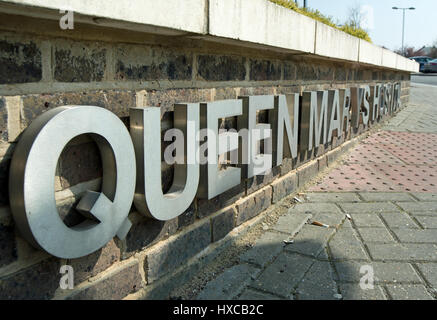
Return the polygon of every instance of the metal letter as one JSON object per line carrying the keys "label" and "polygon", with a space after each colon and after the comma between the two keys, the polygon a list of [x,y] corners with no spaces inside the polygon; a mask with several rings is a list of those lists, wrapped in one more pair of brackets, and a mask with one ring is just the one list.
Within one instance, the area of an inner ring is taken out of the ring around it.
{"label": "metal letter", "polygon": [[[273,138],[272,142],[273,148],[273,166],[278,166],[282,164],[283,158],[297,158],[298,137],[299,119],[299,94],[282,95],[275,97],[275,108],[269,111],[269,121],[272,128]],[[285,126],[285,132],[287,136],[287,142],[284,138],[284,124]]]}
{"label": "metal letter", "polygon": [[[243,142],[239,152],[243,153],[247,152],[248,157],[247,162],[243,160],[242,167],[242,178],[250,178],[256,175],[260,175],[272,168],[272,155],[269,149],[265,150],[263,154],[258,154],[258,149],[257,145],[259,141],[264,140],[266,145],[271,147],[271,129],[269,124],[261,123],[257,124],[257,112],[261,110],[270,110],[274,108],[274,96],[267,95],[263,96],[240,97],[243,101],[243,115],[238,118],[238,127],[239,131],[246,129],[248,130],[247,138],[242,140]],[[240,159],[245,158],[240,155]]]}
{"label": "metal letter", "polygon": [[160,108],[156,107],[140,108],[130,108],[131,134],[137,161],[137,180],[134,201],[135,206],[141,213],[162,221],[171,220],[184,212],[191,204],[196,194],[199,181],[199,165],[195,158],[198,153],[199,144],[196,140],[199,129],[199,104],[190,103],[188,104],[175,104],[174,109],[174,127],[184,132],[185,146],[184,148],[186,164],[174,164],[174,178],[173,183],[167,194],[163,193],[161,182],[161,149]]}
{"label": "metal letter", "polygon": [[225,169],[219,170],[218,163],[219,156],[229,152],[238,152],[238,132],[224,132],[219,134],[218,125],[218,119],[242,115],[242,100],[225,100],[200,104],[200,125],[201,129],[208,129],[207,134],[207,151],[208,163],[200,166],[200,180],[199,189],[197,195],[201,198],[211,199],[231,188],[241,183],[241,169],[229,166]]}
{"label": "metal letter", "polygon": [[337,136],[339,139],[342,135],[341,126],[341,117],[339,97],[339,91],[337,90],[329,90],[328,97],[328,104],[330,119],[328,131],[328,142],[332,142],[333,131],[337,129]]}
{"label": "metal letter", "polygon": [[325,144],[327,141],[327,126],[328,104],[328,91],[316,91],[311,92],[303,92],[301,132],[302,136],[300,150],[303,151],[307,150],[310,151],[313,149],[313,139],[314,141],[314,147],[317,148],[321,143]]}
{"label": "metal letter", "polygon": [[[85,256],[101,248],[116,235],[121,227],[125,234],[130,224],[127,218],[131,205],[135,187],[135,159],[134,150],[128,131],[121,120],[111,112],[103,108],[88,106],[64,106],[48,111],[37,118],[24,132],[17,146],[12,159],[9,182],[10,202],[13,215],[21,234],[32,244],[57,257],[71,259]],[[102,193],[88,191],[77,206],[78,210],[91,218],[72,228],[67,227],[61,219],[57,210],[55,198],[55,173],[59,156],[64,148],[71,139],[82,134],[90,134],[100,149],[103,167]]]}

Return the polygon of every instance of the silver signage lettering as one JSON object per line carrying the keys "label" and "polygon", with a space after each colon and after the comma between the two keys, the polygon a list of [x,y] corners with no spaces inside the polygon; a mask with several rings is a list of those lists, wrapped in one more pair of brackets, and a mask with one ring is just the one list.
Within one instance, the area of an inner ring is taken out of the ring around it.
{"label": "silver signage lettering", "polygon": [[139,108],[131,108],[130,112],[131,134],[137,161],[137,180],[134,201],[135,206],[141,213],[162,221],[170,220],[182,214],[191,204],[196,194],[199,182],[199,165],[195,158],[198,153],[198,143],[196,139],[199,129],[199,104],[176,104],[174,108],[174,126],[184,133],[185,146],[184,151],[186,160],[184,164],[176,163],[174,169],[174,179],[170,190],[164,195],[161,184],[161,140],[160,119],[161,109],[157,107]]}
{"label": "silver signage lettering", "polygon": [[229,152],[237,152],[238,158],[238,132],[225,132],[219,134],[218,125],[218,119],[227,117],[238,116],[242,115],[242,100],[226,100],[200,104],[200,123],[201,129],[208,129],[207,136],[208,163],[200,165],[200,183],[198,193],[199,198],[210,199],[241,183],[241,168],[227,166],[226,169],[219,170],[217,163],[219,156]]}
{"label": "silver signage lettering", "polygon": [[[273,135],[272,139],[273,157],[273,166],[278,166],[282,164],[283,158],[297,158],[299,119],[299,94],[292,94],[290,95],[282,95],[275,97],[275,108],[269,111],[269,121],[271,125]],[[285,132],[287,139],[284,138],[284,126],[285,128]]]}
{"label": "silver signage lettering", "polygon": [[339,139],[342,135],[341,128],[341,119],[340,104],[340,100],[339,91],[337,90],[329,90],[328,93],[328,106],[329,110],[328,113],[330,116],[329,126],[328,133],[328,142],[332,141],[333,133],[335,131],[337,132],[337,136]]}
{"label": "silver signage lettering", "polygon": [[[26,129],[17,145],[11,162],[9,185],[11,210],[21,234],[32,244],[55,256],[67,259],[82,257],[100,249],[122,229],[120,236],[125,236],[131,224],[127,219],[133,197],[135,185],[135,155],[129,133],[120,119],[113,113],[103,108],[87,106],[65,106],[48,111],[40,116]],[[88,191],[76,207],[89,219],[72,228],[67,227],[61,219],[57,210],[55,196],[55,175],[58,159],[63,149],[72,138],[84,134],[89,134],[98,145],[101,155],[103,170],[102,193]]]}
{"label": "silver signage lettering", "polygon": [[327,126],[328,104],[328,91],[319,91],[315,92],[304,92],[302,101],[302,119],[301,128],[302,138],[300,151],[311,151],[313,148],[313,140],[314,142],[314,148],[317,148],[321,143],[325,144],[327,141]]}

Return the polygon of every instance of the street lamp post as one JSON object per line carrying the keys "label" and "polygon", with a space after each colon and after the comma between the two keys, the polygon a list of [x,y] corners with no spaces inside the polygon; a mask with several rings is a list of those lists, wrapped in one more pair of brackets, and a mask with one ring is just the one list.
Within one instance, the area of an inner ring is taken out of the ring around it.
{"label": "street lamp post", "polygon": [[405,11],[408,10],[415,10],[415,8],[413,7],[406,8],[392,7],[392,9],[397,10],[402,10],[403,12],[403,18],[402,35],[402,53],[404,56],[404,44],[405,26]]}

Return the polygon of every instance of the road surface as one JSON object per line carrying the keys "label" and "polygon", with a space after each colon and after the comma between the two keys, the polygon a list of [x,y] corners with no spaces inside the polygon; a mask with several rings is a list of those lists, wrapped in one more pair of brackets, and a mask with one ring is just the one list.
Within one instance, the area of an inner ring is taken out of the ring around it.
{"label": "road surface", "polygon": [[412,75],[411,78],[411,82],[413,83],[417,83],[430,85],[437,86],[437,73],[432,73],[434,74],[426,74]]}

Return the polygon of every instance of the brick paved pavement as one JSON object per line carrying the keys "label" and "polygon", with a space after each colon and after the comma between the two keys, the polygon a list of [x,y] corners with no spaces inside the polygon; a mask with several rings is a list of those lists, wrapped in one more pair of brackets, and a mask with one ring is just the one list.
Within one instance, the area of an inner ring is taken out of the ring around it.
{"label": "brick paved pavement", "polygon": [[[258,239],[255,245],[240,256],[239,263],[228,269],[207,284],[196,298],[201,299],[437,299],[437,105],[437,89],[413,85],[411,92],[411,104],[403,110],[381,130],[365,139],[348,155],[343,164],[333,170],[318,184],[306,192],[304,202],[295,205]],[[374,276],[373,289],[364,290],[360,285],[363,276],[370,276],[372,271]],[[312,220],[328,224],[328,228],[312,225]],[[294,242],[286,245],[282,240],[292,238]]]}

